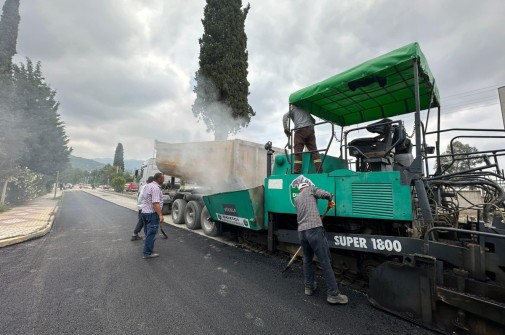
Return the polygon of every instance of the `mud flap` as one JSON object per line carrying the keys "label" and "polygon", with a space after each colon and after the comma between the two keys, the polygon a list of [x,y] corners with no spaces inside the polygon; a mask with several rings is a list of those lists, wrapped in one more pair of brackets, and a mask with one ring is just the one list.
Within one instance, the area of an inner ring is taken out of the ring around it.
{"label": "mud flap", "polygon": [[368,297],[371,304],[378,308],[380,308],[426,327],[433,327],[432,304],[432,299],[435,270],[431,259],[415,260],[406,257],[407,261],[403,263],[385,262],[380,265],[371,272]]}

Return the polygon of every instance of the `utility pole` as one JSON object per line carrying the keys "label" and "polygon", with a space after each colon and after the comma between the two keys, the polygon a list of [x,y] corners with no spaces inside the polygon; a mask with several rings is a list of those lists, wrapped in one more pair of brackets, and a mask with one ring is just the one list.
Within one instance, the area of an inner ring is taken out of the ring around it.
{"label": "utility pole", "polygon": [[55,200],[56,196],[56,192],[59,184],[59,171],[57,171],[56,181],[55,185],[54,198]]}
{"label": "utility pole", "polygon": [[505,129],[505,86],[502,87],[499,87],[498,90],[499,97],[501,109],[504,126]]}

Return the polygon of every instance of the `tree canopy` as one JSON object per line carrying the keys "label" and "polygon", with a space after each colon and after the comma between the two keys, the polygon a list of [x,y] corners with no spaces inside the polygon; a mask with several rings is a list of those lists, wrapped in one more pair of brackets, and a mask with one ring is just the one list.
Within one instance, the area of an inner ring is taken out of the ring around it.
{"label": "tree canopy", "polygon": [[[68,141],[63,124],[58,113],[59,104],[55,99],[56,92],[49,87],[42,75],[40,62],[35,65],[28,58],[26,64],[14,65],[12,59],[15,54],[20,20],[19,10],[20,0],[5,0],[0,21],[0,173],[1,191],[0,202],[4,203],[7,191],[11,192],[10,197],[15,201],[36,195],[47,190],[54,180],[56,171],[62,171],[66,166],[72,149],[67,146]],[[12,188],[7,186],[12,181]]]}
{"label": "tree canopy", "polygon": [[242,0],[207,0],[202,21],[204,32],[203,36],[199,39],[200,49],[199,69],[195,74],[196,85],[193,89],[197,96],[192,108],[194,116],[206,123],[208,131],[214,132],[216,139],[226,139],[230,133],[235,133],[240,129],[247,126],[255,113],[248,102],[249,88],[249,83],[247,79],[248,67],[247,37],[245,33],[245,20],[250,8],[249,4],[242,10]]}
{"label": "tree canopy", "polygon": [[463,143],[458,141],[454,141],[452,147],[452,152],[451,149],[451,145],[449,144],[446,150],[442,155],[440,160],[441,162],[441,167],[445,174],[449,174],[464,171],[472,168],[483,162],[483,158],[473,155],[478,152],[477,148]]}

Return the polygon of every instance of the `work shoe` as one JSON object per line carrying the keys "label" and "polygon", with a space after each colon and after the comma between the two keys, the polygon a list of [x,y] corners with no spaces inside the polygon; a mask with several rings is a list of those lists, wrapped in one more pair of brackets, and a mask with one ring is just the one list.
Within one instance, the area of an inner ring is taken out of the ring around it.
{"label": "work shoe", "polygon": [[142,237],[137,234],[134,234],[133,236],[132,234],[131,241],[139,240],[142,240]]}
{"label": "work shoe", "polygon": [[327,296],[327,302],[330,304],[346,304],[348,303],[348,299],[346,295],[341,294],[337,294],[339,295]]}
{"label": "work shoe", "polygon": [[305,295],[306,295],[310,296],[314,294],[314,293],[317,289],[317,282],[314,281],[312,285],[312,287],[305,287]]}
{"label": "work shoe", "polygon": [[151,253],[153,254],[145,255],[142,257],[145,259],[154,258],[159,256],[159,254],[155,253]]}

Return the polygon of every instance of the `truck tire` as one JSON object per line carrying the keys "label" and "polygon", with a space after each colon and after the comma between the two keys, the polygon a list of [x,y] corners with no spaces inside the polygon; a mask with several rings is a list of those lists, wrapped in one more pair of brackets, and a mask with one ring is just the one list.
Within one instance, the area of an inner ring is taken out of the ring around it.
{"label": "truck tire", "polygon": [[202,207],[201,206],[197,201],[192,200],[188,202],[185,210],[184,217],[187,228],[193,230],[197,229],[201,227],[200,219]]}
{"label": "truck tire", "polygon": [[171,213],[174,224],[184,224],[185,210],[187,203],[184,199],[177,199],[173,202],[172,207],[172,213]]}
{"label": "truck tire", "polygon": [[202,231],[203,231],[205,235],[213,237],[218,236],[220,236],[222,232],[222,225],[220,222],[216,222],[212,221],[207,208],[205,207],[204,207],[201,213],[201,219],[200,219]]}
{"label": "truck tire", "polygon": [[170,204],[163,204],[162,210],[162,214],[165,215],[171,214],[170,213]]}

